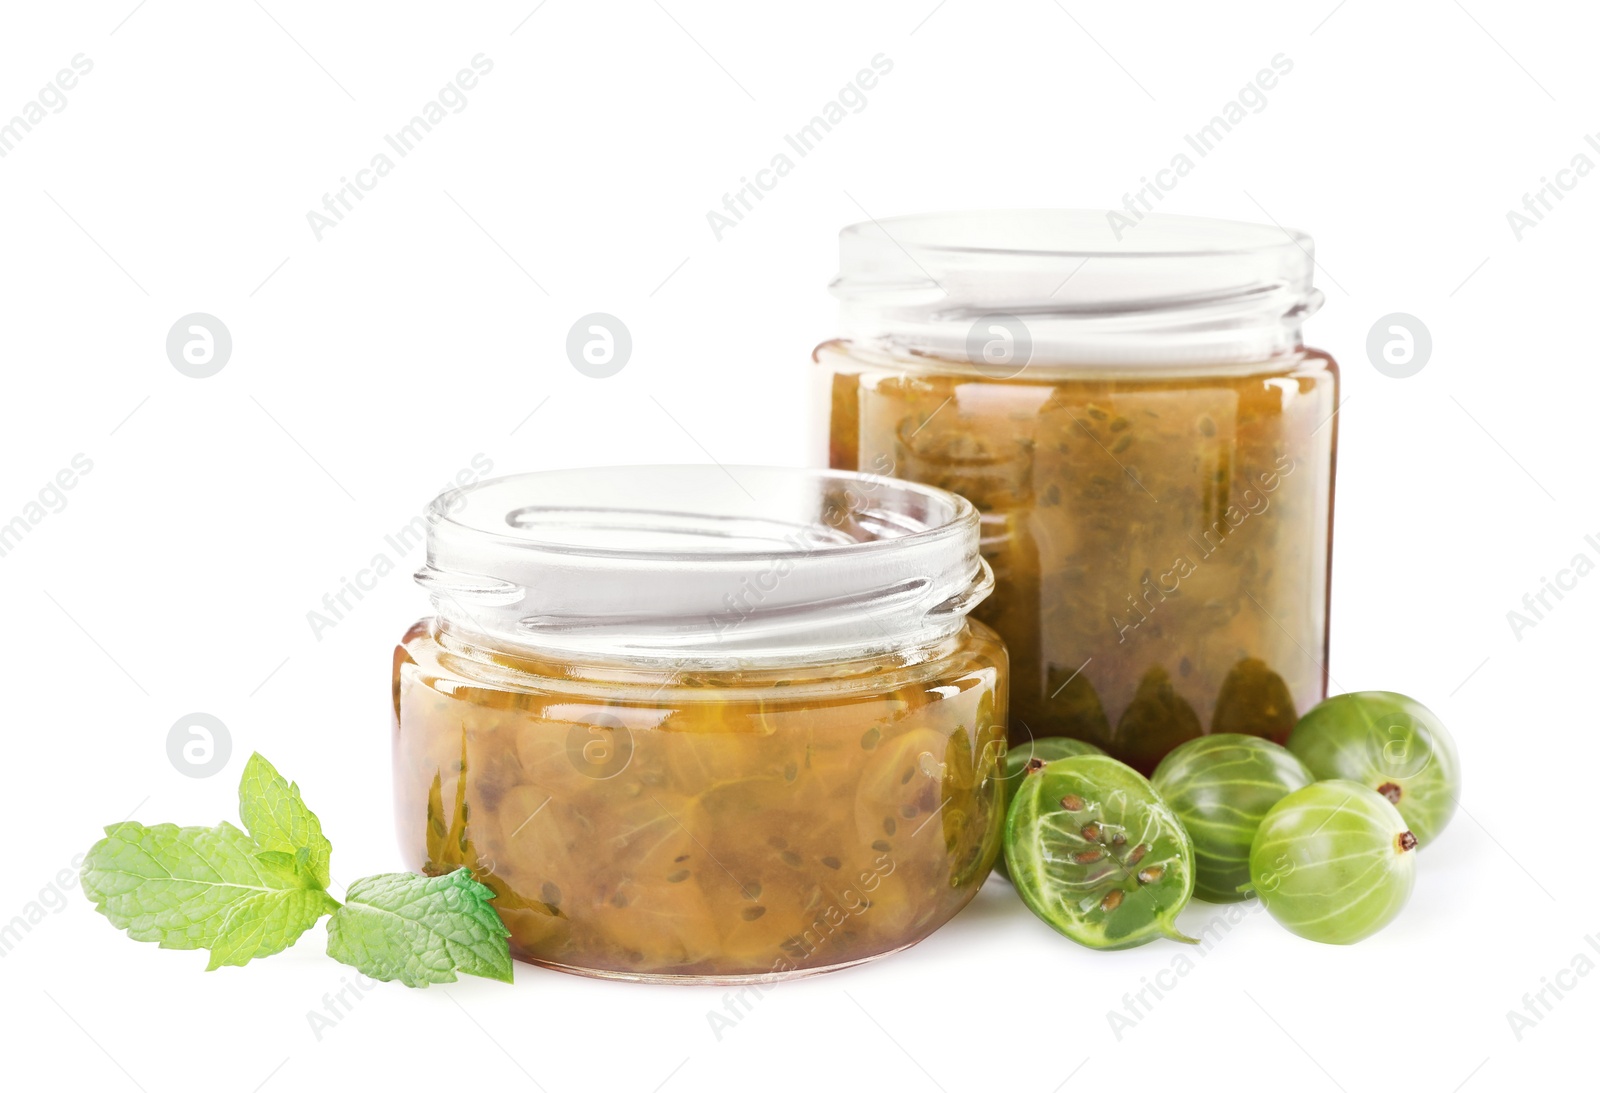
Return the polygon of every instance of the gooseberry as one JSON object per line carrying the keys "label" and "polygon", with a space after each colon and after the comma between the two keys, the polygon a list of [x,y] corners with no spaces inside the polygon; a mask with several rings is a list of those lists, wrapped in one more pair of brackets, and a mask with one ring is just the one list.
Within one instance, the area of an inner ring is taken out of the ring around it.
{"label": "gooseberry", "polygon": [[1030,763],[1047,763],[1056,759],[1088,754],[1105,755],[1104,751],[1092,744],[1066,737],[1040,737],[1023,744],[1010,746],[1004,756],[1002,762],[1001,787],[1007,801],[1021,782]]}
{"label": "gooseberry", "polygon": [[1253,735],[1225,733],[1202,736],[1180,745],[1164,758],[1150,779],[1155,790],[1181,820],[1193,843],[1196,873],[1195,896],[1213,902],[1235,902],[1248,897],[1239,889],[1250,881],[1250,849],[1261,820],[1281,798],[1313,782],[1312,775],[1300,760],[1280,745]]}
{"label": "gooseberry", "polygon": [[1198,715],[1189,702],[1179,694],[1165,668],[1154,664],[1141,677],[1133,696],[1116,724],[1108,750],[1115,756],[1143,774],[1149,774],[1164,756],[1177,745],[1202,735],[1203,729]]}
{"label": "gooseberry", "polygon": [[1190,898],[1194,885],[1193,852],[1182,823],[1138,772],[1108,756],[1090,754],[1057,759],[1027,772],[1012,799],[1006,822],[1005,853],[1012,882],[1030,910],[1064,936],[1094,949],[1120,949],[1141,945],[1159,936],[1193,942],[1178,931],[1173,921]]}
{"label": "gooseberry", "polygon": [[1438,718],[1422,704],[1397,692],[1366,691],[1335,696],[1314,707],[1299,720],[1286,744],[1318,779],[1350,779],[1376,791],[1396,807],[1420,846],[1435,840],[1453,817],[1460,791],[1460,769],[1455,743]]}
{"label": "gooseberry", "polygon": [[1285,680],[1258,658],[1243,658],[1231,669],[1220,687],[1211,725],[1212,733],[1240,733],[1263,737],[1282,744],[1296,721],[1293,699]]}
{"label": "gooseberry", "polygon": [[1266,908],[1278,922],[1301,937],[1330,944],[1348,944],[1366,937],[1388,924],[1400,911],[1413,889],[1416,839],[1394,806],[1372,789],[1344,779],[1316,782],[1283,797],[1262,820],[1250,853],[1250,881]]}
{"label": "gooseberry", "polygon": [[[1105,754],[1099,747],[1082,741],[1065,737],[1039,737],[1008,749],[1002,761],[1000,785],[1002,808],[1008,803],[1030,765],[1045,763],[1056,759],[1085,754]],[[1004,877],[1008,876],[1004,856],[1000,854],[995,861],[994,870]]]}

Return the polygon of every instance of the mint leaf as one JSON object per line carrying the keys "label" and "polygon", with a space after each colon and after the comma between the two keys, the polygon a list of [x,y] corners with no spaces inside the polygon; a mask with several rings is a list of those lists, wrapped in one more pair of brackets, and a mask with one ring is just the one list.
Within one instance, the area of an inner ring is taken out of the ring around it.
{"label": "mint leaf", "polygon": [[164,948],[212,950],[208,970],[225,965],[237,965],[284,950],[319,918],[339,905],[320,888],[308,886],[292,866],[263,853],[250,837],[229,823],[207,828],[125,822],[106,828],[107,835],[87,854],[82,871],[82,888],[103,915],[138,941],[156,941]]}
{"label": "mint leaf", "polygon": [[332,846],[322,833],[320,822],[301,799],[299,787],[283,778],[259,753],[253,753],[245,766],[239,789],[241,821],[262,851],[285,853],[300,863],[319,888],[326,888],[330,881],[329,866]]}
{"label": "mint leaf", "polygon": [[207,971],[224,966],[242,966],[252,959],[272,955],[287,948],[325,915],[338,909],[339,903],[322,890],[303,888],[265,894],[240,901],[229,915],[222,932],[211,948]]}
{"label": "mint leaf", "polygon": [[456,981],[458,971],[510,983],[513,977],[506,928],[490,905],[493,891],[473,879],[465,868],[443,876],[427,877],[404,873],[379,875],[356,880],[347,891],[345,905],[336,910],[328,924],[328,955],[377,980],[398,980],[411,988]]}
{"label": "mint leaf", "polygon": [[[316,816],[303,803],[298,786],[285,780],[262,755],[254,754],[247,763],[239,787],[241,819],[249,833],[227,823],[210,828],[128,822],[112,825],[86,856],[82,871],[82,889],[103,915],[138,941],[155,941],[165,948],[210,950],[209,970],[275,954],[289,947],[319,919],[330,912],[328,954],[375,978],[400,981],[411,987],[455,981],[459,972],[511,982],[508,931],[490,905],[495,893],[462,868],[438,877],[392,874],[363,878],[351,886],[347,907],[327,895],[331,847]],[[456,808],[446,825],[438,779],[430,796],[430,858],[476,857],[467,838],[464,778],[458,780]]]}

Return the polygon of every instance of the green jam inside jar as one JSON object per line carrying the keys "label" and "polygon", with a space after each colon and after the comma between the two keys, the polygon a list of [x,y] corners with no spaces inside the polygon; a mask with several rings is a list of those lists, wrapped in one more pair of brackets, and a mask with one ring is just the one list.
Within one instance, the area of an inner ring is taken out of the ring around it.
{"label": "green jam inside jar", "polygon": [[484,651],[426,620],[410,630],[394,655],[396,801],[400,840],[412,868],[436,874],[464,866],[492,888],[518,958],[585,974],[635,979],[745,980],[783,977],[846,966],[907,947],[947,921],[976,893],[995,859],[1003,825],[997,775],[1004,744],[1005,651],[988,627],[970,622],[915,663],[888,657],[820,668],[720,671],[600,669],[578,663]]}
{"label": "green jam inside jar", "polygon": [[1175,745],[1206,732],[1239,732],[1284,742],[1297,717],[1324,696],[1337,371],[1327,355],[1301,349],[1256,365],[1218,365],[1181,372],[1079,368],[1058,375],[1027,368],[1009,380],[982,375],[965,361],[895,356],[840,341],[821,345],[815,359],[831,369],[830,458],[833,467],[893,475],[963,494],[981,510],[982,551],[994,570],[997,590],[974,614],[1000,633],[1011,656],[1011,743],[1057,734],[1091,742],[1146,774]]}

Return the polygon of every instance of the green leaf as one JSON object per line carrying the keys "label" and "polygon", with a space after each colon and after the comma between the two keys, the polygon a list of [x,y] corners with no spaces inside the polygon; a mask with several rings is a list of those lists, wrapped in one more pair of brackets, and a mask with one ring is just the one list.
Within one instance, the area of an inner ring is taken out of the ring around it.
{"label": "green leaf", "polygon": [[320,822],[301,799],[299,787],[283,778],[259,753],[254,753],[246,764],[239,787],[240,815],[243,824],[262,851],[284,853],[299,861],[319,888],[326,888],[330,881],[329,868],[331,845],[322,832]]}
{"label": "green leaf", "polygon": [[[358,880],[349,891],[350,905],[343,907],[327,893],[331,847],[316,816],[303,804],[298,786],[286,780],[258,753],[247,762],[239,789],[241,819],[249,834],[226,822],[214,828],[113,824],[85,858],[82,887],[99,911],[137,940],[154,941],[167,948],[211,950],[208,970],[274,954],[289,947],[322,916],[330,913],[328,953],[370,976],[416,986],[455,981],[458,971],[509,982],[512,976],[507,930],[490,904],[495,893],[461,868],[444,876],[384,875]],[[429,846],[436,867],[448,856],[477,860],[466,835],[467,811],[464,790],[465,749],[454,812],[446,823],[442,800],[430,800],[430,823],[438,824],[441,847]],[[443,798],[437,779],[431,799]]]}
{"label": "green leaf", "polygon": [[428,877],[406,873],[386,874],[359,879],[348,888],[345,905],[336,910],[328,924],[328,954],[373,978],[400,981],[411,988],[456,981],[457,971],[507,982],[513,980],[507,929],[491,907],[492,890],[473,879],[467,870],[461,868],[444,876]]}
{"label": "green leaf", "polygon": [[82,871],[83,890],[102,914],[136,940],[153,941],[168,949],[211,949],[210,969],[280,952],[338,904],[321,889],[309,886],[304,875],[260,849],[250,837],[229,823],[207,828],[125,822],[106,828],[107,835],[87,854]]}

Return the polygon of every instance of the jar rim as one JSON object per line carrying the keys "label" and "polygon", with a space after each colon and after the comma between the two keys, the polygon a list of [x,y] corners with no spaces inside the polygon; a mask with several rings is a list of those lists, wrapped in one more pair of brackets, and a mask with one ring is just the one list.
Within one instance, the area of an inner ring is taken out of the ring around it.
{"label": "jar rim", "polygon": [[1005,350],[1001,379],[1029,367],[1184,365],[1265,360],[1300,347],[1300,324],[1320,307],[1323,295],[1313,287],[1314,243],[1308,234],[1276,225],[1125,210],[1034,209],[957,212],[893,217],[850,225],[840,231],[840,269],[830,289],[840,301],[845,338],[969,365],[995,376],[995,345]]}
{"label": "jar rim", "polygon": [[[730,537],[716,534],[708,525],[705,530],[706,549],[631,547],[571,542],[505,533],[480,522],[498,507],[498,499],[558,483],[561,477],[582,476],[592,485],[604,489],[608,478],[633,485],[641,478],[727,475],[729,483],[749,495],[742,483],[745,478],[787,479],[791,484],[832,481],[844,487],[870,485],[875,489],[923,498],[929,506],[939,506],[943,516],[937,523],[893,534],[821,544],[814,549],[869,551],[918,537],[948,534],[948,528],[977,523],[976,508],[962,496],[928,485],[861,472],[740,465],[667,464],[663,465],[622,465],[537,471],[500,476],[444,491],[428,505],[429,525],[446,522],[554,553],[599,556],[655,561],[765,557],[772,558],[794,551],[792,545],[729,550]],[[514,523],[522,514],[559,509],[552,505],[523,504],[505,513],[508,527],[528,527],[527,519]],[[684,512],[671,514],[707,520],[735,519],[734,513]],[[613,510],[587,504],[580,509],[560,510],[599,513]],[[639,515],[665,515],[662,510],[633,509]],[[570,524],[559,525],[575,531],[580,525]],[[602,533],[619,530],[609,526]]]}
{"label": "jar rim", "polygon": [[672,656],[696,663],[777,658],[822,661],[877,655],[902,645],[934,641],[952,631],[993,584],[978,551],[978,513],[968,500],[934,487],[859,472],[688,464],[578,468],[509,475],[445,491],[428,508],[427,564],[416,574],[441,618],[520,648],[596,656]]}
{"label": "jar rim", "polygon": [[[1015,209],[1011,210],[966,210],[904,215],[855,223],[840,230],[841,241],[887,235],[900,246],[952,253],[1076,257],[1178,257],[1259,253],[1279,248],[1311,249],[1314,241],[1308,233],[1292,228],[1226,219],[1162,213],[1148,214],[1136,221],[1123,210],[1058,209]],[[1117,215],[1131,221],[1120,233],[1110,220]]]}

